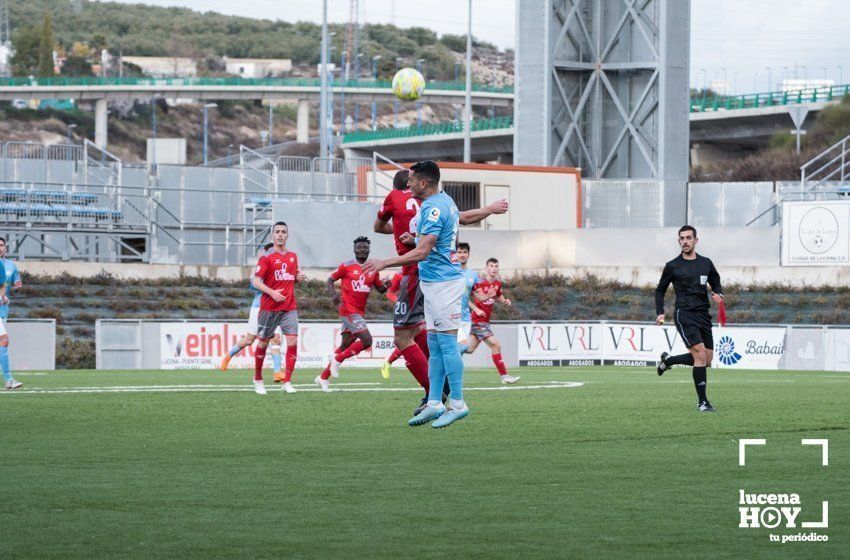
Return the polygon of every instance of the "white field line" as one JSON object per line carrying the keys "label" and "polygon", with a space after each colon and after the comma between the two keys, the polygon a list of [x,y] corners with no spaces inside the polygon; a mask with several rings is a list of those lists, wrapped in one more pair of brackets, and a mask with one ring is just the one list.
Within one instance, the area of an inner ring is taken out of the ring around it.
{"label": "white field line", "polygon": [[[57,388],[53,389],[24,389],[13,391],[4,391],[0,394],[84,394],[107,393],[158,393],[201,392],[253,392],[253,387],[249,385],[180,385],[178,386],[140,386]],[[465,387],[464,391],[495,391],[576,388],[585,385],[580,382],[550,382],[546,384],[534,385],[520,385],[485,387]],[[361,385],[379,385],[375,384],[344,383],[332,386],[332,392],[422,392],[420,387],[365,387]],[[304,386],[297,392],[321,392],[320,387]]]}

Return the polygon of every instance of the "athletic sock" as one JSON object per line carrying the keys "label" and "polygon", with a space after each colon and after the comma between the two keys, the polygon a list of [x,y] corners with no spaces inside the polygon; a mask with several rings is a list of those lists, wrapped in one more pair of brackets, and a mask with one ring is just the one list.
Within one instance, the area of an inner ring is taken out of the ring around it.
{"label": "athletic sock", "polygon": [[458,349],[456,334],[438,333],[437,337],[446,373],[450,387],[450,394],[452,401],[463,401],[463,381],[464,365]]}
{"label": "athletic sock", "polygon": [[405,359],[407,367],[415,379],[426,392],[426,397],[430,387],[429,376],[429,362],[417,344],[412,344],[403,350],[401,354]]}
{"label": "athletic sock", "polygon": [[426,330],[422,330],[415,336],[414,340],[419,347],[422,351],[426,359],[430,358],[430,353],[431,349],[429,348],[428,339],[428,334]]}
{"label": "athletic sock", "polygon": [[693,366],[694,362],[693,355],[689,353],[686,353],[678,355],[672,356],[668,356],[664,362],[668,366],[680,365]]}
{"label": "athletic sock", "polygon": [[9,358],[8,351],[8,346],[0,346],[0,369],[2,369],[2,374],[5,382],[9,383],[14,380],[10,372]]}
{"label": "athletic sock", "polygon": [[706,394],[707,374],[705,366],[693,367],[693,379],[698,397],[700,403],[708,400]]}
{"label": "athletic sock", "polygon": [[242,347],[237,343],[229,350],[228,354],[231,358],[233,357],[241,351],[243,347]]}
{"label": "athletic sock", "polygon": [[327,366],[320,375],[320,378],[324,380],[328,380],[331,376],[330,370],[330,366]]}
{"label": "athletic sock", "polygon": [[255,371],[254,380],[263,380],[262,372],[265,358],[266,357],[267,347],[258,346],[255,353]]}
{"label": "athletic sock", "polygon": [[397,360],[402,354],[402,352],[396,347],[386,359],[386,362],[391,364]]}
{"label": "athletic sock", "polygon": [[501,353],[493,353],[492,356],[492,360],[496,367],[498,371],[500,376],[504,376],[508,373],[505,365],[503,361]]}
{"label": "athletic sock", "polygon": [[297,358],[297,345],[287,345],[286,350],[285,367],[284,382],[290,382],[293,371],[294,371]]}
{"label": "athletic sock", "polygon": [[358,339],[344,350],[340,352],[335,355],[335,360],[338,362],[342,362],[347,359],[358,354],[364,349],[364,345],[362,341]]}
{"label": "athletic sock", "polygon": [[428,397],[428,404],[431,406],[438,406],[442,401],[442,390],[446,378],[447,372],[442,348],[439,341],[439,335],[435,333],[427,333],[427,340],[430,347],[430,357],[428,363],[429,367],[428,374],[430,385],[430,389]]}
{"label": "athletic sock", "polygon": [[281,365],[282,359],[279,351],[272,353],[271,357],[272,359],[274,372],[277,373],[281,371]]}

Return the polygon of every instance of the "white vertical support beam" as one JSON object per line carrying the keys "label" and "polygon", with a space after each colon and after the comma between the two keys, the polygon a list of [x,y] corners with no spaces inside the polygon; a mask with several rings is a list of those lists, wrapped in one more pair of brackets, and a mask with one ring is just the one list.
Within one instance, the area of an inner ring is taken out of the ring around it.
{"label": "white vertical support beam", "polygon": [[320,113],[319,126],[320,148],[319,157],[328,157],[327,119],[328,101],[328,45],[327,6],[328,0],[322,0],[322,29],[320,68]]}
{"label": "white vertical support beam", "polygon": [[514,119],[514,163],[528,165],[549,165],[551,136],[550,125],[551,97],[551,75],[552,69],[550,61],[549,29],[552,15],[551,3],[537,0],[516,0],[516,31]]}
{"label": "white vertical support beam", "polygon": [[471,163],[471,136],[472,114],[471,99],[472,67],[472,0],[467,0],[468,4],[467,38],[466,57],[466,74],[464,115],[463,119],[464,139],[464,150],[463,159],[464,163]]}
{"label": "white vertical support beam", "polygon": [[673,0],[664,0],[659,3],[659,99],[657,136],[658,140],[658,179],[663,182],[664,226],[679,226],[687,219],[687,184],[689,173],[689,88],[690,2],[680,2]]}
{"label": "white vertical support beam", "polygon": [[99,99],[95,101],[95,144],[102,149],[106,149],[108,140],[107,135],[107,117],[108,119],[107,103],[107,99]]}
{"label": "white vertical support beam", "polygon": [[299,143],[309,143],[309,99],[299,99],[297,107],[297,130],[296,141]]}

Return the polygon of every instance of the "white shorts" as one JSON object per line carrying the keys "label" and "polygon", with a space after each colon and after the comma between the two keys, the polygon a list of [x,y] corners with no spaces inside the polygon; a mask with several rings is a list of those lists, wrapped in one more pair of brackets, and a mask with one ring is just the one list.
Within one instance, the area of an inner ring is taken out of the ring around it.
{"label": "white shorts", "polygon": [[424,313],[427,330],[434,330],[438,332],[444,332],[458,329],[461,324],[461,316],[462,300],[466,287],[465,277],[442,282],[429,282],[419,281],[424,297]]}
{"label": "white shorts", "polygon": [[458,342],[465,342],[469,340],[471,332],[471,321],[461,321],[460,325],[458,329],[457,338]]}
{"label": "white shorts", "polygon": [[258,326],[259,306],[252,306],[250,309],[248,321],[248,327],[247,331],[249,335],[257,336],[258,330]]}
{"label": "white shorts", "polygon": [[5,323],[6,319],[0,317],[0,336],[6,335],[7,331],[5,327]]}

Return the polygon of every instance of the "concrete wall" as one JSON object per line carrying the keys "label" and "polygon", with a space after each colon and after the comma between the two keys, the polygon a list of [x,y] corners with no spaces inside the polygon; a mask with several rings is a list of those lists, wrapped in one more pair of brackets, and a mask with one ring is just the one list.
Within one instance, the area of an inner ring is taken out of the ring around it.
{"label": "concrete wall", "polygon": [[[468,164],[440,162],[442,182],[455,182],[478,183],[480,187],[479,196],[482,205],[499,198],[507,197],[511,206],[509,214],[503,217],[493,217],[484,222],[483,229],[508,229],[516,231],[535,230],[559,230],[581,227],[581,215],[580,172],[571,168],[538,168],[527,166]],[[383,175],[375,176],[370,172],[368,193],[385,197],[391,182]],[[387,174],[393,175],[394,171],[388,169]]]}
{"label": "concrete wall", "polygon": [[[485,231],[473,228],[462,228],[459,238],[471,244],[470,267],[482,269],[488,257],[499,257],[504,275],[509,277],[517,272],[538,273],[550,272],[573,276],[592,275],[602,279],[644,286],[656,284],[664,263],[677,255],[676,228],[592,229],[540,232]],[[354,203],[345,207],[344,220],[338,204],[315,202],[289,202],[275,208],[276,214],[290,225],[290,248],[299,253],[302,267],[310,278],[322,279],[341,262],[350,258],[353,238],[366,234],[372,241],[372,256],[382,258],[395,255],[391,237],[371,232],[376,206],[365,203]],[[775,283],[799,286],[845,286],[850,284],[850,267],[779,267],[779,228],[704,228],[699,231],[700,241],[697,251],[713,259],[725,283],[765,285]],[[75,276],[89,277],[105,271],[119,278],[174,278],[182,276],[199,276],[231,281],[249,277],[252,267],[200,266],[90,263],[67,263],[23,261],[18,264],[23,272],[42,275],[58,275],[66,272]]]}
{"label": "concrete wall", "polygon": [[[508,197],[511,207],[506,218],[509,230],[556,230],[580,227],[577,201],[580,200],[577,174],[570,172],[548,172],[534,171],[527,168],[507,166],[495,166],[493,170],[449,168],[441,169],[442,181],[477,182],[481,184],[481,203],[486,205],[485,195],[487,187],[507,187]],[[485,224],[485,230],[490,225],[488,220]]]}
{"label": "concrete wall", "polygon": [[31,319],[21,320],[11,319],[6,324],[6,328],[9,335],[9,354],[11,372],[22,371],[55,370],[56,332],[56,321],[52,319]]}

